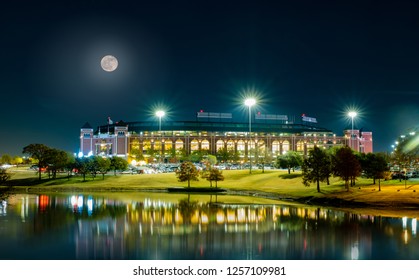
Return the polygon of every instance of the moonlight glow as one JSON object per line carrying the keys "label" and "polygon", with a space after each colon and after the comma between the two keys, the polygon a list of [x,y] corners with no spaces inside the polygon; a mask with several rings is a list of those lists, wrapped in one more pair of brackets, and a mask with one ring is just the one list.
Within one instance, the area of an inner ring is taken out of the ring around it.
{"label": "moonlight glow", "polygon": [[101,61],[101,66],[104,71],[111,72],[117,69],[118,65],[118,61],[115,56],[109,55],[107,55],[103,57]]}

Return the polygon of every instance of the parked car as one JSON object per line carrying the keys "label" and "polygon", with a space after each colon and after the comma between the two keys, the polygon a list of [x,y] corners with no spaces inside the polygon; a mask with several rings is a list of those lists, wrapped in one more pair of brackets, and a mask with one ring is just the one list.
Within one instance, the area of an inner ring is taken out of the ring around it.
{"label": "parked car", "polygon": [[418,177],[418,173],[415,171],[411,171],[413,172],[409,172],[406,174],[407,178],[414,178]]}
{"label": "parked car", "polygon": [[392,175],[392,179],[405,179],[405,177],[404,173],[397,172],[393,172]]}

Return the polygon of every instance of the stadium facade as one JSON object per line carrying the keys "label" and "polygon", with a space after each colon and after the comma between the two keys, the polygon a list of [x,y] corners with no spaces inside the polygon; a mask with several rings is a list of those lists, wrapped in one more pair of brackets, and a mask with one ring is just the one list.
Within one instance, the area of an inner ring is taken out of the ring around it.
{"label": "stadium facade", "polygon": [[130,159],[140,157],[146,159],[151,153],[158,154],[158,159],[167,161],[180,151],[188,155],[197,151],[204,151],[214,155],[222,149],[233,152],[238,155],[240,162],[246,162],[251,157],[253,162],[262,155],[269,155],[275,157],[288,151],[296,151],[306,156],[308,151],[316,146],[326,149],[333,147],[347,145],[357,151],[368,153],[373,151],[372,132],[348,129],[344,131],[343,136],[338,136],[328,129],[319,127],[315,118],[309,118],[303,115],[301,121],[297,122],[289,120],[287,116],[281,115],[263,115],[257,114],[252,117],[252,121],[247,123],[233,122],[230,113],[208,113],[198,112],[196,121],[150,121],[128,122],[121,121],[113,123],[108,117],[108,124],[99,126],[95,130],[88,122],[80,129],[80,147],[79,156],[95,155],[110,156],[118,156]]}

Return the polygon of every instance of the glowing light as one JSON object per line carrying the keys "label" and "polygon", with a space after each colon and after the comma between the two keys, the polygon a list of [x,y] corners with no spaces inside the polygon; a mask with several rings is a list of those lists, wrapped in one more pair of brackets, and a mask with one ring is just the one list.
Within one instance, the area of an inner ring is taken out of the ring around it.
{"label": "glowing light", "polygon": [[[253,98],[247,98],[245,101],[245,105],[248,106],[249,110],[248,115],[249,113],[249,137],[251,137],[251,107],[256,104],[256,100]],[[251,157],[249,152],[249,173],[252,173],[252,162]]]}
{"label": "glowing light", "polygon": [[247,98],[245,101],[245,105],[249,107],[250,107],[256,104],[256,100],[253,98]]}
{"label": "glowing light", "polygon": [[415,134],[411,135],[415,137],[410,138],[404,148],[405,153],[406,152],[409,152],[419,147],[419,135],[418,135],[414,136],[414,135]]}
{"label": "glowing light", "polygon": [[357,115],[357,112],[353,111],[350,111],[348,114],[351,119],[352,126],[351,129],[351,136],[350,145],[353,150],[354,148],[353,142],[354,134],[353,132],[354,128],[354,119]]}
{"label": "glowing light", "polygon": [[165,112],[161,110],[159,110],[156,112],[156,116],[160,118],[164,116],[165,116]]}
{"label": "glowing light", "polygon": [[348,113],[349,117],[354,118],[357,116],[357,112],[353,111],[351,111]]}

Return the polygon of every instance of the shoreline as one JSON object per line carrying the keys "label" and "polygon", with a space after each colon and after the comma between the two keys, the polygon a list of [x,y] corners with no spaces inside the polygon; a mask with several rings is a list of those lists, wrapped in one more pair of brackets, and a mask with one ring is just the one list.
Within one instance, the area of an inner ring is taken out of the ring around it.
{"label": "shoreline", "polygon": [[[287,204],[300,205],[310,207],[314,207],[327,208],[340,211],[348,211],[359,214],[393,217],[405,217],[414,218],[419,217],[419,196],[416,201],[399,199],[391,201],[379,201],[381,200],[372,201],[352,200],[339,197],[339,193],[324,194],[323,196],[293,196],[263,191],[245,190],[234,190],[223,188],[218,188],[225,190],[222,192],[218,191],[210,192],[206,190],[200,191],[193,191],[200,188],[194,188],[190,191],[172,192],[169,191],[170,187],[166,188],[125,187],[79,187],[69,186],[52,188],[44,186],[33,186],[29,187],[12,187],[0,188],[11,194],[32,193],[30,194],[51,193],[111,193],[132,193],[144,192],[176,194],[207,194],[255,197],[267,199],[280,202]],[[351,194],[354,190],[340,192]],[[393,186],[393,188],[398,188],[401,186]],[[187,188],[179,187],[181,189]]]}
{"label": "shoreline", "polygon": [[[320,207],[341,210],[346,210],[359,213],[372,213],[376,215],[388,215],[400,217],[406,216],[419,217],[419,178],[413,179],[406,182],[386,181],[381,181],[381,191],[379,191],[378,184],[374,185],[371,179],[358,178],[356,185],[346,190],[342,181],[337,178],[331,178],[330,185],[321,184],[321,192],[317,192],[315,186],[306,187],[302,184],[301,173],[297,172],[288,175],[286,171],[276,170],[261,172],[255,172],[251,175],[245,170],[224,170],[225,180],[218,183],[218,188],[210,187],[208,181],[202,179],[197,182],[193,182],[190,189],[192,194],[209,194],[247,196],[250,204],[252,197],[263,198],[283,203],[304,205],[310,207]],[[173,173],[149,174],[121,174],[109,176],[104,180],[100,179],[83,181],[80,176],[37,180],[33,173],[22,168],[16,173],[16,177],[0,187],[0,199],[3,192],[20,193],[122,193],[137,192],[169,193],[189,193],[184,183],[179,183]],[[220,193],[219,189],[226,190]],[[175,190],[170,192],[169,189]]]}

